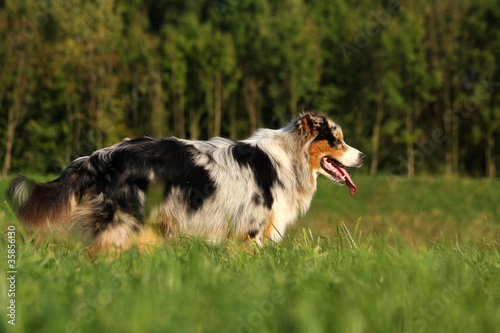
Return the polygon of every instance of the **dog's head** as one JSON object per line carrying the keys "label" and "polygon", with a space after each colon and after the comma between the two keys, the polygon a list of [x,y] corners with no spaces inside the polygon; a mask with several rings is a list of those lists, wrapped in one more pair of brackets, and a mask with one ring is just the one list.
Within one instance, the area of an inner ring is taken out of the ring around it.
{"label": "dog's head", "polygon": [[313,177],[317,177],[318,174],[322,174],[337,184],[342,185],[347,185],[351,194],[355,194],[357,189],[350,176],[344,168],[356,168],[362,165],[366,157],[362,152],[350,146],[345,143],[341,127],[324,115],[309,112],[301,114],[295,124],[300,134],[307,138],[308,146],[310,168]]}

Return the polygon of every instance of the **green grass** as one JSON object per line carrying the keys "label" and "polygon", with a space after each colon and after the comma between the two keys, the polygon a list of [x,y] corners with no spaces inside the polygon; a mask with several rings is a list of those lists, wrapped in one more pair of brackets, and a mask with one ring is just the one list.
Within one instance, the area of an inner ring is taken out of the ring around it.
{"label": "green grass", "polygon": [[343,221],[353,231],[359,218],[360,231],[384,238],[388,235],[393,236],[396,232],[410,245],[416,247],[424,247],[434,244],[455,242],[457,240],[473,245],[483,245],[491,239],[500,240],[500,180],[476,179],[451,180],[437,177],[421,177],[414,179],[380,176],[376,177],[362,176],[353,177],[358,187],[358,192],[351,197],[346,188],[340,188],[327,181],[319,181],[318,190],[307,215],[292,228],[292,232],[305,227],[310,227],[315,235],[325,235],[335,230],[337,221]]}
{"label": "green grass", "polygon": [[[392,188],[388,179],[358,176],[355,180],[360,191],[351,197],[347,190],[322,181],[310,211],[287,234],[284,242],[255,251],[236,244],[210,246],[192,239],[174,240],[149,255],[141,255],[133,250],[124,253],[117,260],[91,259],[80,245],[50,242],[36,246],[17,236],[16,326],[11,328],[3,310],[0,331],[15,332],[410,332],[495,332],[500,326],[500,314],[499,183],[482,180],[446,180],[437,178],[394,181]],[[0,214],[2,231],[16,223],[2,203]],[[5,278],[0,278],[1,308],[6,310],[8,285]],[[6,271],[6,255],[0,261],[1,272]],[[0,246],[6,254],[6,237],[1,237]],[[0,190],[5,191],[7,181],[1,181]]]}

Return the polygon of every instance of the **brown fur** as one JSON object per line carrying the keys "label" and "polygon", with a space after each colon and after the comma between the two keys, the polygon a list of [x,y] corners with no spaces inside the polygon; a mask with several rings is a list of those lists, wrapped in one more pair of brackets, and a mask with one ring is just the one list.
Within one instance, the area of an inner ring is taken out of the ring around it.
{"label": "brown fur", "polygon": [[274,219],[272,215],[271,217],[267,223],[267,224],[264,231],[264,241],[268,239],[275,228],[274,223]]}
{"label": "brown fur", "polygon": [[345,151],[347,150],[347,147],[343,146],[339,149],[335,147],[335,148],[330,147],[330,146],[326,140],[322,140],[314,143],[310,146],[309,151],[310,157],[309,162],[311,170],[311,177],[314,178],[313,174],[315,170],[322,169],[320,164],[321,158],[325,156],[329,156],[335,159],[340,159]]}

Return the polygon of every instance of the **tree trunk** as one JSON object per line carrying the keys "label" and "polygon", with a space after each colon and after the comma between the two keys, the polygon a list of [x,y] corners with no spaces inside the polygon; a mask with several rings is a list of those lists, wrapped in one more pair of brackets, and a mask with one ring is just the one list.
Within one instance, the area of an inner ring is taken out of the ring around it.
{"label": "tree trunk", "polygon": [[493,136],[488,136],[486,140],[486,149],[485,153],[486,161],[486,173],[487,175],[490,179],[494,179],[496,176],[496,168],[495,163],[494,146],[495,142]]}
{"label": "tree trunk", "polygon": [[[98,68],[95,67],[90,69],[89,91],[90,93],[90,103],[93,109],[95,116],[95,126],[94,124],[95,132],[95,140],[97,149],[103,148],[103,130],[104,132],[103,123],[104,119],[102,107],[99,97],[99,90],[102,88],[98,81]],[[95,62],[97,62],[93,53],[94,66],[99,66]]]}
{"label": "tree trunk", "polygon": [[182,139],[186,137],[185,120],[185,102],[184,89],[182,88],[183,89],[179,89],[179,95],[178,99],[179,105],[178,109],[179,115],[179,135]]}
{"label": "tree trunk", "polygon": [[407,174],[408,178],[413,178],[414,176],[414,154],[413,131],[413,115],[411,111],[408,111],[406,117],[406,129],[408,136],[406,152],[407,152]]}
{"label": "tree trunk", "polygon": [[214,82],[212,81],[209,88],[208,86],[205,91],[205,103],[207,110],[207,123],[208,137],[210,138],[214,136],[214,122],[215,124],[214,117],[215,119],[214,112],[214,94],[215,96],[214,89]]}
{"label": "tree trunk", "polygon": [[230,124],[230,136],[229,134],[230,139],[235,140],[236,140],[236,106],[237,104],[235,96],[234,98],[230,98],[230,106],[229,110]]}
{"label": "tree trunk", "polygon": [[243,93],[245,101],[246,106],[249,114],[249,118],[251,126],[251,131],[254,132],[257,128],[258,124],[259,112],[258,100],[260,87],[262,84],[261,82],[252,77],[253,78],[248,78],[244,80],[243,87]]}
{"label": "tree trunk", "polygon": [[179,104],[180,106],[179,99],[179,94],[176,81],[176,77],[174,72],[172,72],[171,75],[171,86],[172,88],[171,93],[173,117],[174,126],[173,127],[175,136],[180,136],[180,119]]}
{"label": "tree trunk", "polygon": [[73,148],[73,144],[75,140],[75,133],[74,129],[75,117],[72,106],[68,101],[65,105],[66,109],[66,114],[67,112],[66,118],[68,123],[69,131],[68,135],[69,137],[67,141],[65,160],[65,164],[69,164],[71,160]]}
{"label": "tree trunk", "polygon": [[453,177],[458,177],[459,173],[459,166],[458,168],[459,162],[459,126],[453,126],[452,133],[451,143],[452,161],[452,173]]}
{"label": "tree trunk", "polygon": [[165,111],[163,97],[163,92],[162,87],[160,82],[155,82],[153,89],[152,103],[151,126],[151,132],[152,136],[157,138],[166,136],[165,129],[167,128],[167,124]]}
{"label": "tree trunk", "polygon": [[453,125],[452,120],[447,118],[446,114],[451,108],[449,88],[449,84],[445,81],[443,89],[443,97],[442,95],[443,103],[443,107],[444,109],[443,116],[445,132],[447,140],[445,157],[446,163],[446,177],[451,178],[453,175],[453,155],[450,140],[451,142],[452,130]]}
{"label": "tree trunk", "polygon": [[197,140],[199,137],[199,123],[201,115],[201,112],[196,112],[193,107],[189,110],[190,124],[190,139],[193,140]]}
{"label": "tree trunk", "polygon": [[294,117],[297,113],[297,99],[295,85],[295,81],[293,75],[290,75],[290,80],[289,78],[290,84],[290,109],[293,116],[294,114]]}
{"label": "tree trunk", "polygon": [[8,172],[9,172],[11,167],[12,149],[14,141],[16,124],[14,106],[10,106],[8,113],[7,133],[5,149],[4,161],[2,169],[2,175],[3,177],[7,176]]}
{"label": "tree trunk", "polygon": [[221,73],[222,72],[218,71],[215,76],[214,85],[214,95],[215,93],[214,100],[214,131],[213,136],[220,136],[221,132],[222,105],[222,82]]}
{"label": "tree trunk", "polygon": [[372,157],[371,161],[370,174],[374,175],[377,173],[379,158],[380,131],[383,114],[383,105],[382,100],[378,106],[376,112],[376,118],[373,130],[372,139]]}
{"label": "tree trunk", "polygon": [[[77,101],[75,107],[75,116],[76,120],[75,127],[74,141],[72,145],[76,151],[79,156],[81,152],[80,140],[82,129],[81,114],[80,105]],[[72,159],[75,156],[71,156]]]}
{"label": "tree trunk", "polygon": [[[5,177],[10,171],[12,160],[12,150],[15,137],[15,131],[18,125],[25,116],[25,112],[27,111],[26,100],[28,101],[31,90],[30,82],[29,78],[23,77],[21,73],[18,72],[14,88],[12,94],[12,104],[8,110],[7,131],[4,160],[1,174]],[[20,61],[20,67],[23,63],[22,58]]]}

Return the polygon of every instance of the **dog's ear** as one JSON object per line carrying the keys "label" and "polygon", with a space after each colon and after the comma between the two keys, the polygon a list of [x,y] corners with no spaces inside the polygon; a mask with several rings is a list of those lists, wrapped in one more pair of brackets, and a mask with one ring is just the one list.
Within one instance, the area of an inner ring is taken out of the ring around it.
{"label": "dog's ear", "polygon": [[300,133],[308,136],[309,137],[316,136],[326,123],[326,120],[324,116],[313,113],[308,112],[299,115],[299,118],[296,124],[298,129]]}

